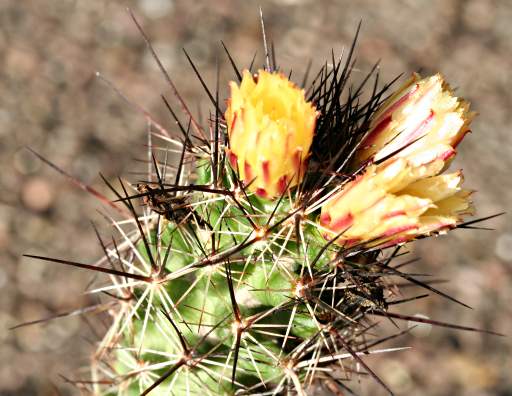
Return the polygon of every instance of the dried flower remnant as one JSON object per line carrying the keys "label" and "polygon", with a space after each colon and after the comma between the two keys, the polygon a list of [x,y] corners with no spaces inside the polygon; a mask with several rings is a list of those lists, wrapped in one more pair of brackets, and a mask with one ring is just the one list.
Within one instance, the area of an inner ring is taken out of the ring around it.
{"label": "dried flower remnant", "polygon": [[232,167],[239,172],[241,178],[248,185],[250,190],[262,197],[273,198],[284,193],[287,187],[292,187],[300,183],[304,175],[308,156],[313,137],[317,114],[314,106],[305,100],[304,91],[298,88],[283,75],[260,70],[253,78],[249,71],[245,71],[240,86],[233,82],[230,83],[231,95],[225,115],[228,131],[230,148],[228,154]]}

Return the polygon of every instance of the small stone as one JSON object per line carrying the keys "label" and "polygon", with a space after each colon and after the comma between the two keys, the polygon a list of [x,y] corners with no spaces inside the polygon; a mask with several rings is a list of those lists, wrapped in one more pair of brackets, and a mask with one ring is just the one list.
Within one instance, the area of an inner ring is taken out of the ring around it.
{"label": "small stone", "polygon": [[[417,337],[421,338],[426,337],[430,334],[432,327],[432,325],[427,323],[417,322],[413,320],[409,320],[408,323],[408,327],[410,330],[410,334]],[[421,319],[431,319],[427,316],[419,313],[412,316]]]}
{"label": "small stone", "polygon": [[35,52],[24,49],[19,46],[11,46],[13,45],[7,47],[7,54],[4,53],[4,70],[6,70],[8,76],[10,73],[18,79],[33,78],[37,73],[38,60]]}
{"label": "small stone", "polygon": [[174,6],[174,0],[139,0],[138,5],[142,12],[148,17],[152,19],[160,18],[166,15],[171,12]]}
{"label": "small stone", "polygon": [[490,29],[494,23],[496,15],[495,12],[495,6],[490,2],[483,1],[479,0],[473,0],[464,5],[463,19],[466,24],[471,28],[477,30],[481,30]]}
{"label": "small stone", "polygon": [[[0,249],[6,249],[8,246],[10,242],[10,235],[7,223],[8,222],[0,220]],[[0,288],[1,286],[1,281],[0,283]]]}
{"label": "small stone", "polygon": [[43,212],[47,210],[51,205],[54,199],[54,195],[51,189],[49,184],[43,179],[36,177],[30,179],[23,185],[21,195],[22,193],[22,201],[28,208],[37,212]]}
{"label": "small stone", "polygon": [[25,149],[20,149],[14,154],[13,163],[17,171],[24,175],[27,175],[33,173],[38,170],[41,166],[41,161],[33,154],[29,151]]}
{"label": "small stone", "polygon": [[275,2],[280,5],[291,6],[296,6],[306,2],[305,0],[276,0]]}
{"label": "small stone", "polygon": [[[171,45],[167,43],[163,42],[156,42],[152,45],[161,62],[170,73],[176,65],[177,60],[176,57],[175,48]],[[155,61],[150,51],[147,50],[143,59],[144,67],[150,70],[160,71],[158,65]]]}
{"label": "small stone", "polygon": [[397,360],[392,359],[388,359],[383,373],[383,377],[388,381],[391,388],[399,394],[410,394],[411,388],[413,385],[410,369],[405,362],[401,362]]}
{"label": "small stone", "polygon": [[0,269],[0,289],[1,289],[7,284],[8,280],[8,276],[5,271],[1,268]]}
{"label": "small stone", "polygon": [[0,136],[7,135],[9,130],[9,128],[8,127],[12,119],[12,117],[8,111],[3,109],[0,109]]}
{"label": "small stone", "polygon": [[506,233],[499,236],[496,243],[495,249],[495,253],[497,257],[504,261],[508,262],[512,262],[512,233]]}
{"label": "small stone", "polygon": [[[47,332],[46,328],[42,326],[28,326],[17,329],[15,333],[15,337],[18,345],[22,351],[33,352],[39,352],[44,348],[44,344]],[[19,309],[18,315],[16,319],[17,324],[22,323],[36,319],[47,317],[49,313],[41,302],[25,302]]]}
{"label": "small stone", "polygon": [[0,343],[3,343],[7,341],[9,337],[13,337],[12,333],[13,332],[8,329],[11,327],[17,324],[15,320],[10,314],[10,313],[3,311],[0,310],[0,321],[3,325],[4,326],[0,326]]}

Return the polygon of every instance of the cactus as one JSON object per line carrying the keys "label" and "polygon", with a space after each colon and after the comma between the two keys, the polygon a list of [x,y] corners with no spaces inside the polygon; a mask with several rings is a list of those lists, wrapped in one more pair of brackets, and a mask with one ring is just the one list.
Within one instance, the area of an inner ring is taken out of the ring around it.
{"label": "cactus", "polygon": [[[111,205],[120,213],[121,221],[110,219],[120,238],[102,246],[105,254],[100,266],[36,256],[32,257],[109,274],[110,284],[99,285],[94,291],[107,293],[110,299],[96,308],[110,312],[113,322],[92,357],[90,380],[74,382],[98,395],[182,395],[317,394],[320,386],[334,393],[351,392],[346,380],[362,369],[391,393],[390,389],[366,364],[361,355],[391,351],[377,346],[388,338],[369,335],[376,316],[430,323],[468,330],[476,329],[416,318],[388,311],[388,304],[401,302],[394,297],[397,277],[449,299],[458,301],[391,265],[405,242],[462,226],[462,215],[469,211],[468,194],[459,189],[461,173],[441,175],[448,157],[437,151],[446,147],[452,155],[471,118],[465,105],[443,88],[434,103],[444,110],[433,128],[425,128],[413,110],[429,113],[435,105],[425,102],[430,84],[445,87],[439,75],[422,81],[416,75],[385,102],[390,85],[374,90],[365,103],[359,97],[373,70],[361,86],[347,91],[352,67],[353,46],[348,56],[322,68],[308,89],[291,83],[268,59],[264,70],[240,72],[227,49],[237,82],[231,82],[231,93],[226,110],[221,109],[218,90],[212,94],[201,79],[214,106],[209,124],[202,126],[195,120],[161,65],[162,70],[187,118],[185,125],[176,117],[180,138],[174,137],[150,117],[155,139],[149,149],[151,170],[147,179],[130,185],[120,179],[117,186],[105,179],[116,198]],[[409,134],[401,134],[403,127],[420,122]],[[174,150],[179,154],[175,164],[167,158]],[[425,160],[425,150],[436,155]]]}

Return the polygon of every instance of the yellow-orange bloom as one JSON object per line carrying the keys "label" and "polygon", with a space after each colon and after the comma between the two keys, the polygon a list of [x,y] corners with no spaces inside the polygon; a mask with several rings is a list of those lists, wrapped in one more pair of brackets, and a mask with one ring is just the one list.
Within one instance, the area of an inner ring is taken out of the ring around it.
{"label": "yellow-orange bloom", "polygon": [[261,70],[253,77],[249,71],[244,71],[240,87],[234,82],[230,83],[231,94],[225,115],[229,139],[228,158],[233,168],[238,171],[241,179],[248,185],[250,190],[262,197],[273,198],[285,192],[286,188],[297,185],[303,178],[310,147],[312,142],[317,114],[314,106],[305,99],[304,91],[300,89],[281,74]]}
{"label": "yellow-orange bloom", "polygon": [[360,244],[364,246],[388,246],[452,228],[473,210],[470,200],[470,192],[462,189],[462,171],[440,175],[447,166],[447,161],[455,155],[455,148],[469,130],[469,124],[474,116],[467,102],[454,96],[452,91],[439,74],[423,79],[414,73],[411,79],[385,102],[371,120],[369,133],[362,143],[356,161],[358,166],[366,161],[370,164],[359,177],[345,185],[342,189],[327,200],[321,209],[320,223],[327,239],[341,234],[336,243],[346,246]]}
{"label": "yellow-orange bloom", "polygon": [[378,246],[384,247],[408,241],[416,237],[446,230],[455,226],[464,215],[473,212],[469,197],[471,192],[460,189],[463,179],[461,171],[443,175],[428,175],[436,170],[432,167],[415,168],[405,158],[395,158],[382,165],[369,165],[363,174],[345,185],[341,191],[333,196],[323,205],[320,218],[320,224],[323,228],[324,235],[329,239],[341,234],[336,243],[347,247],[359,244],[367,247]]}
{"label": "yellow-orange bloom", "polygon": [[382,105],[371,121],[370,130],[366,138],[362,143],[356,159],[360,162],[370,159],[377,161],[390,157],[407,157],[418,165],[429,163],[437,159],[446,160],[452,157],[455,153],[455,148],[469,130],[469,124],[476,113],[469,112],[469,103],[454,96],[449,86],[439,74],[422,79],[415,73],[405,84]]}

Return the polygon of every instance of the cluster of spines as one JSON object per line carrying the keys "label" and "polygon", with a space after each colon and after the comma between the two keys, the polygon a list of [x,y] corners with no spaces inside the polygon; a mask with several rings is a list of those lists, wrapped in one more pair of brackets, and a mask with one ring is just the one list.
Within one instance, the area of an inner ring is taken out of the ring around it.
{"label": "cluster of spines", "polygon": [[[149,146],[148,163],[152,170],[132,195],[120,179],[121,191],[105,180],[118,199],[112,206],[125,218],[119,221],[106,217],[121,237],[121,241],[103,242],[98,234],[105,257],[93,265],[43,257],[37,258],[109,274],[112,283],[90,291],[109,295],[109,301],[73,313],[111,311],[113,322],[93,358],[92,380],[72,380],[76,385],[90,388],[97,394],[147,394],[159,390],[163,394],[283,394],[287,392],[304,395],[319,384],[327,385],[331,391],[352,392],[345,381],[358,371],[349,363],[355,361],[390,393],[390,389],[364,362],[360,355],[382,351],[373,348],[391,337],[368,339],[373,316],[432,323],[467,330],[475,329],[389,312],[386,307],[412,299],[393,300],[387,292],[397,285],[391,278],[400,277],[412,284],[458,302],[412,274],[407,274],[398,269],[408,262],[393,266],[394,260],[402,254],[399,247],[388,253],[359,246],[343,249],[322,238],[311,218],[318,212],[319,203],[335,182],[338,186],[359,172],[349,168],[350,161],[363,138],[370,119],[389,88],[378,89],[378,75],[374,67],[359,87],[349,87],[355,39],[346,59],[332,59],[332,67],[323,66],[306,92],[320,112],[309,168],[304,181],[293,194],[286,192],[272,202],[261,201],[250,193],[225,158],[226,134],[219,102],[219,81],[214,94],[208,89],[195,66],[187,55],[215,110],[207,133],[194,118],[180,96],[138,23],[134,18],[188,120],[187,126],[182,124],[166,98],[162,97],[182,134],[181,139],[175,139],[142,108],[135,104],[155,129],[151,134],[174,148]],[[374,74],[375,81],[370,99],[362,101],[361,91]],[[167,155],[175,150],[180,154],[177,166],[168,165]],[[268,69],[276,69],[273,52],[266,55]],[[232,57],[224,47],[238,79],[242,76]],[[76,182],[84,189],[108,202],[92,188]],[[145,203],[143,214],[139,215],[136,204]]]}

